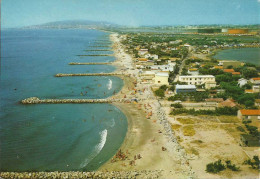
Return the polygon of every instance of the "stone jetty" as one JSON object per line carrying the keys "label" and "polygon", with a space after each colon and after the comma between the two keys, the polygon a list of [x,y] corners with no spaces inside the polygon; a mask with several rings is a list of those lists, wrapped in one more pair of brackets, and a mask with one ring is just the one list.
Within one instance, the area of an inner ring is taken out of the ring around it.
{"label": "stone jetty", "polygon": [[95,54],[88,54],[84,55],[76,55],[79,56],[113,56],[113,54],[97,54],[99,55]]}
{"label": "stone jetty", "polygon": [[87,63],[76,62],[72,62],[68,64],[71,65],[108,65],[113,63],[111,62],[105,62],[93,63],[95,62]]}
{"label": "stone jetty", "polygon": [[126,74],[118,73],[85,73],[71,74],[70,74],[59,73],[54,76],[58,77],[62,77],[75,76],[121,76]]}
{"label": "stone jetty", "polygon": [[112,172],[106,171],[84,172],[75,171],[65,172],[56,172],[58,171],[50,172],[0,172],[0,178],[6,178],[29,179],[34,178],[55,179],[76,179],[80,178],[84,179],[91,178],[95,179],[112,178],[124,179],[131,178],[141,178],[139,179],[148,178],[160,178],[161,174],[164,171],[160,170],[152,170],[154,171],[149,170],[145,170],[139,171],[140,170],[136,171],[110,171]]}
{"label": "stone jetty", "polygon": [[40,104],[44,103],[53,104],[72,103],[106,103],[121,102],[128,103],[134,100],[134,99],[125,98],[121,99],[108,98],[106,99],[41,99],[37,97],[31,97],[26,99],[25,99],[20,102],[23,104]]}
{"label": "stone jetty", "polygon": [[99,46],[97,45],[93,46],[88,46],[91,47],[111,47],[108,45],[102,45],[104,46],[100,45]]}
{"label": "stone jetty", "polygon": [[93,49],[89,50],[83,50],[86,51],[113,51],[110,49],[98,49],[94,50],[96,49]]}

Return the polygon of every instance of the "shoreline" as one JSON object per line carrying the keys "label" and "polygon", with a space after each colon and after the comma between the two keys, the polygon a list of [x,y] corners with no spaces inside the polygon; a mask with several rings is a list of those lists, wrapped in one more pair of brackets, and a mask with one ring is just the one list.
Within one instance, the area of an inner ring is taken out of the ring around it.
{"label": "shoreline", "polygon": [[[125,139],[119,150],[123,152],[126,156],[126,160],[118,160],[115,156],[98,168],[98,171],[106,172],[119,171],[155,171],[159,178],[188,178],[193,176],[193,173],[188,161],[184,150],[178,143],[166,118],[165,112],[162,109],[159,101],[155,98],[150,85],[138,83],[139,79],[136,75],[138,71],[134,67],[132,63],[134,62],[132,58],[129,54],[125,53],[124,48],[119,39],[118,34],[114,33],[109,36],[113,43],[114,54],[116,58],[114,62],[118,71],[124,71],[126,77],[123,78],[124,82],[124,86],[120,92],[111,98],[121,98],[137,99],[138,102],[111,103],[124,113],[128,121],[128,127]],[[166,151],[161,149],[166,148]]]}

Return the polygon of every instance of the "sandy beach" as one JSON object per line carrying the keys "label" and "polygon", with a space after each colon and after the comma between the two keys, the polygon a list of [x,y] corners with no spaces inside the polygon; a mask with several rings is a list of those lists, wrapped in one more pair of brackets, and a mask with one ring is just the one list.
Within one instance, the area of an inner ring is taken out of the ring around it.
{"label": "sandy beach", "polygon": [[137,75],[138,73],[134,66],[132,57],[124,51],[124,49],[117,34],[111,34],[110,38],[114,43],[113,47],[116,59],[115,63],[119,72],[123,72],[130,76],[123,79],[125,83],[123,90],[111,98],[120,98],[137,99],[139,102],[112,103],[115,105],[127,116],[128,122],[128,131],[125,139],[120,149],[127,158],[123,160],[115,158],[115,157],[99,168],[99,171],[147,171],[151,170],[156,171],[160,174],[160,178],[187,178],[192,177],[193,173],[185,156],[185,153],[173,135],[167,120],[165,118],[165,114],[161,107],[159,102],[155,97],[152,92],[149,85],[140,83]]}

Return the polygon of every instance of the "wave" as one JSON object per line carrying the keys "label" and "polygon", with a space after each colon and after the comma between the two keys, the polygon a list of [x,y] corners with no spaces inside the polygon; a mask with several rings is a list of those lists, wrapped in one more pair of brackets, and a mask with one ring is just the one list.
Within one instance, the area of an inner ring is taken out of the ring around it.
{"label": "wave", "polygon": [[112,85],[113,83],[111,79],[109,79],[109,81],[107,85],[108,90],[111,90],[112,89]]}
{"label": "wave", "polygon": [[111,128],[115,126],[115,119],[113,117],[109,126],[111,127]]}
{"label": "wave", "polygon": [[96,145],[93,151],[90,156],[89,156],[80,164],[80,168],[83,168],[87,166],[90,161],[91,161],[100,153],[104,146],[106,142],[107,138],[107,131],[106,129],[104,130],[99,133],[101,138],[99,144]]}

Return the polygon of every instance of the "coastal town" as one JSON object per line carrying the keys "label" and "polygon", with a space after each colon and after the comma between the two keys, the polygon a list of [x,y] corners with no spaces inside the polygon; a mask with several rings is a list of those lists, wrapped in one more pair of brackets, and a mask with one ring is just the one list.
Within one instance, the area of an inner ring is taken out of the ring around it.
{"label": "coastal town", "polygon": [[[260,116],[259,101],[260,83],[259,66],[249,63],[231,60],[220,60],[213,58],[216,51],[228,48],[259,48],[260,44],[255,39],[256,35],[226,34],[217,35],[199,34],[174,34],[142,33],[134,34],[124,33],[120,34],[112,33],[110,38],[116,61],[108,63],[116,66],[117,70],[113,73],[87,74],[58,74],[54,77],[79,76],[118,76],[124,80],[124,86],[120,92],[106,99],[41,99],[34,97],[23,100],[22,104],[55,103],[112,103],[126,115],[128,120],[128,131],[123,144],[114,157],[108,161],[96,172],[40,173],[1,173],[2,177],[14,177],[20,174],[20,178],[30,178],[30,176],[48,176],[56,178],[64,177],[73,178],[80,175],[87,178],[138,178],[257,178],[259,161],[259,122]],[[91,65],[92,63],[72,62],[68,65]]]}
{"label": "coastal town", "polygon": [[[125,70],[134,71],[133,76],[137,79],[133,94],[136,99],[140,99],[139,104],[144,110],[148,120],[153,121],[160,120],[164,125],[164,129],[169,133],[173,133],[173,138],[169,137],[183,152],[180,156],[185,162],[190,171],[189,176],[201,178],[215,178],[210,174],[219,174],[218,177],[229,178],[257,178],[259,170],[251,165],[259,164],[259,124],[260,114],[259,103],[260,83],[259,66],[253,64],[232,60],[219,60],[214,58],[214,55],[217,50],[229,48],[259,48],[260,44],[252,34],[248,34],[248,30],[238,29],[229,29],[227,34],[180,35],[160,34],[153,33],[125,34],[120,36],[123,46],[124,51],[130,55],[132,59],[132,66],[129,64]],[[251,41],[243,40],[243,35],[248,37],[253,36]],[[224,166],[226,164],[228,170],[220,173],[225,167],[218,169],[219,166]],[[122,59],[126,59],[126,55],[122,55]],[[156,100],[154,100],[152,93],[156,96]],[[167,149],[162,146],[162,151]],[[152,112],[157,111],[157,115]],[[224,38],[228,35],[228,39]]]}

